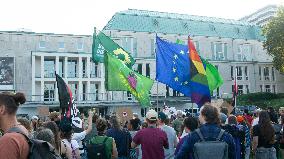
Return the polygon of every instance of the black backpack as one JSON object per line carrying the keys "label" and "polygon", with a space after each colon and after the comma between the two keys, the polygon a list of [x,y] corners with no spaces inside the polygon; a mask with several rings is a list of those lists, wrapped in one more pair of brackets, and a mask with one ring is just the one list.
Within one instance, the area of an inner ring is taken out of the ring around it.
{"label": "black backpack", "polygon": [[105,144],[108,138],[109,137],[105,137],[104,141],[101,143],[92,144],[88,144],[86,145],[87,149],[87,155],[89,159],[108,159],[108,158],[106,150],[106,144]]}
{"label": "black backpack", "polygon": [[22,134],[26,139],[28,142],[30,148],[29,151],[29,155],[28,159],[61,159],[61,158],[57,153],[56,155],[55,149],[51,144],[45,141],[41,140],[34,139],[30,139],[29,137],[25,135],[21,129],[17,127],[12,127],[14,128],[9,129],[8,133],[12,133],[14,132]]}

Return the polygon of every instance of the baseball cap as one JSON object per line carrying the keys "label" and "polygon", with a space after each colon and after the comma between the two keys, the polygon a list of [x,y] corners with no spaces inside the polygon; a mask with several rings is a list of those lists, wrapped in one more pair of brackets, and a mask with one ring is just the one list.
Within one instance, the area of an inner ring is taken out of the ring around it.
{"label": "baseball cap", "polygon": [[161,120],[166,120],[167,116],[164,112],[159,112],[158,114],[158,118]]}
{"label": "baseball cap", "polygon": [[152,109],[151,109],[147,112],[146,117],[147,119],[153,121],[157,120],[158,119],[158,115],[156,111]]}

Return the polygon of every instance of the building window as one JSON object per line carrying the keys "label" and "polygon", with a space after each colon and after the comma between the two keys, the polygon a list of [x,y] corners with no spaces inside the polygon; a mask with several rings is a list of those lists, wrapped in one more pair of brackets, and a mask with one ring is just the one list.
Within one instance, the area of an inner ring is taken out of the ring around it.
{"label": "building window", "polygon": [[245,71],[244,69],[245,76],[245,80],[248,80],[249,79],[248,74],[248,67],[246,66],[244,67]]}
{"label": "building window", "polygon": [[82,99],[83,101],[87,100],[86,87],[86,83],[82,83],[82,92],[83,90]]}
{"label": "building window", "polygon": [[246,92],[247,94],[250,93],[249,88],[248,84],[247,86],[246,84]]}
{"label": "building window", "polygon": [[68,60],[68,76],[69,78],[73,78],[77,77],[77,68],[78,68],[77,64],[77,60]]}
{"label": "building window", "polygon": [[252,45],[250,44],[240,44],[238,48],[237,59],[237,61],[247,61],[250,56],[251,56],[252,50]]}
{"label": "building window", "polygon": [[137,68],[137,72],[140,74],[142,74],[142,64],[138,64]]}
{"label": "building window", "polygon": [[272,77],[272,81],[275,81],[275,71],[273,66],[271,71]]}
{"label": "building window", "polygon": [[260,92],[263,92],[263,87],[264,86],[260,85]]}
{"label": "building window", "polygon": [[238,95],[242,95],[244,93],[243,86],[244,85],[238,85]]}
{"label": "building window", "polygon": [[130,91],[127,91],[127,100],[132,100],[132,93],[131,95]]}
{"label": "building window", "polygon": [[44,41],[40,41],[39,44],[39,48],[46,48],[46,42]]}
{"label": "building window", "polygon": [[170,96],[169,88],[170,87],[166,86],[166,97]]}
{"label": "building window", "polygon": [[44,101],[54,101],[55,99],[55,84],[49,84],[45,83],[44,86]]}
{"label": "building window", "polygon": [[86,67],[87,67],[86,64],[86,59],[83,59],[82,62],[82,76],[83,78],[87,78]]}
{"label": "building window", "polygon": [[243,76],[242,71],[242,67],[238,66],[236,67],[237,71],[237,80],[243,80],[242,77]]}
{"label": "building window", "polygon": [[147,112],[147,108],[141,108],[141,117],[145,117]]}
{"label": "building window", "polygon": [[261,70],[262,70],[260,65],[259,67],[259,80],[262,80],[262,75]]}
{"label": "building window", "polygon": [[44,60],[44,77],[47,78],[51,78],[55,77],[55,60]]}
{"label": "building window", "polygon": [[269,67],[264,67],[264,80],[270,81],[268,80],[270,80],[269,75]]}
{"label": "building window", "polygon": [[225,43],[216,42],[218,43],[213,43],[211,44],[212,46],[213,59],[211,60],[226,60],[227,58],[227,44]]}
{"label": "building window", "polygon": [[99,77],[98,70],[98,64],[94,63],[90,64],[92,65],[91,70],[91,72],[90,77],[92,78],[96,77],[95,78]]}
{"label": "building window", "polygon": [[99,99],[99,95],[98,90],[99,88],[98,87],[99,85],[95,83],[90,83],[90,92],[89,97],[91,101],[98,101]]}
{"label": "building window", "polygon": [[274,93],[276,93],[276,86],[274,85],[272,86],[273,92]]}
{"label": "building window", "polygon": [[151,39],[151,57],[155,57],[155,48],[156,44],[154,39]]}
{"label": "building window", "polygon": [[76,83],[69,83],[70,89],[71,89],[74,100],[77,100],[78,94],[78,84]]}
{"label": "building window", "polygon": [[270,85],[265,85],[265,92],[271,92],[271,89]]}
{"label": "building window", "polygon": [[65,43],[63,42],[59,42],[58,44],[58,48],[61,49],[65,49]]}
{"label": "building window", "polygon": [[146,64],[146,77],[150,78],[150,64]]}
{"label": "building window", "polygon": [[231,79],[234,80],[234,68],[235,67],[231,66]]}
{"label": "building window", "polygon": [[64,74],[64,69],[63,60],[59,60],[59,74],[61,77],[65,77]]}
{"label": "building window", "polygon": [[173,95],[174,97],[181,96],[180,92],[179,92],[175,90],[173,90]]}
{"label": "building window", "polygon": [[83,50],[83,43],[82,42],[78,42],[77,45],[77,50]]}
{"label": "building window", "polygon": [[132,53],[133,57],[137,57],[137,38],[133,38],[133,49]]}
{"label": "building window", "polygon": [[198,52],[199,56],[201,54],[199,48],[199,42],[197,41],[195,41],[193,42],[197,52]]}

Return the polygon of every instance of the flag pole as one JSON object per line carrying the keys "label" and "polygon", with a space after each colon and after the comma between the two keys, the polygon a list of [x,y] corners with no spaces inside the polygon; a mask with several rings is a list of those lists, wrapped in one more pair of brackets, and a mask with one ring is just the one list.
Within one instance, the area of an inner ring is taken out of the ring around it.
{"label": "flag pole", "polygon": [[[159,105],[158,102],[159,102],[158,95],[159,90],[158,89],[158,82],[157,80],[157,84],[156,95],[156,101],[157,99],[156,103],[157,101],[156,106],[157,111],[158,113],[158,109]],[[156,41],[155,39],[154,51],[157,56],[156,51]],[[156,38],[157,36],[157,32],[155,32]],[[156,67],[156,69],[157,69],[157,68]]]}
{"label": "flag pole", "polygon": [[237,80],[237,68],[236,66],[235,73],[235,94],[236,92],[235,99],[235,109],[237,106],[237,91],[238,87]]}

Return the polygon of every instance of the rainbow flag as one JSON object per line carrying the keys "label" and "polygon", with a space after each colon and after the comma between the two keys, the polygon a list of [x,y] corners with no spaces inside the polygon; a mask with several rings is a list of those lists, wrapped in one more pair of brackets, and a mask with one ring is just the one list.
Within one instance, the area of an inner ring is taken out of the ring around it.
{"label": "rainbow flag", "polygon": [[189,51],[190,67],[190,80],[191,98],[192,102],[196,103],[199,107],[203,106],[206,102],[211,102],[211,98],[210,91],[208,84],[208,82],[206,72],[206,65],[204,65],[200,57],[197,52],[193,43],[189,37],[188,42]]}

